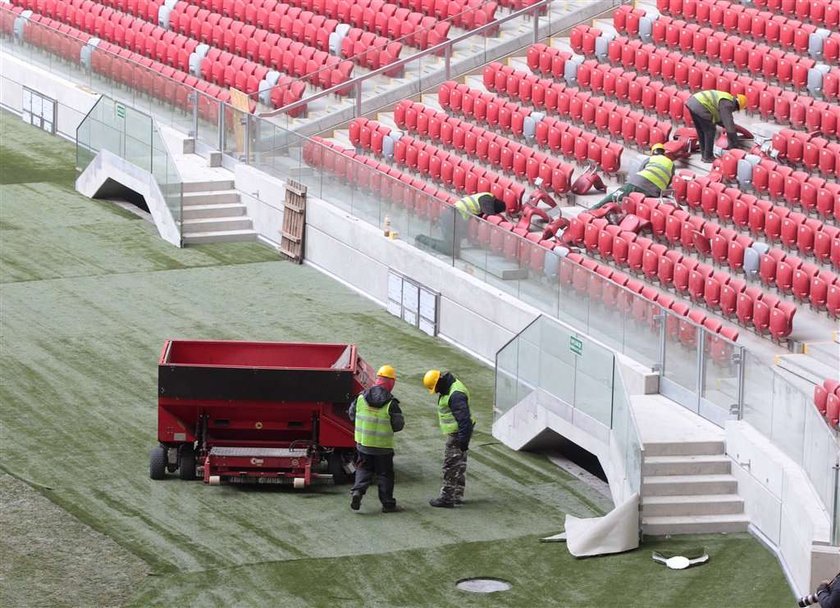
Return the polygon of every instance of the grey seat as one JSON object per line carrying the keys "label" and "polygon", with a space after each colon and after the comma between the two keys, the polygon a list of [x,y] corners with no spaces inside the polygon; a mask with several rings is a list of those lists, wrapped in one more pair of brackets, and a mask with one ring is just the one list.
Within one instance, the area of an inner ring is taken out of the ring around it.
{"label": "grey seat", "polygon": [[652,31],[653,21],[654,21],[651,17],[646,15],[646,16],[641,18],[639,24],[639,37],[646,43],[652,42]]}
{"label": "grey seat", "polygon": [[753,247],[745,248],[744,255],[743,268],[745,273],[750,276],[754,276],[758,272],[760,259],[760,253]]}
{"label": "grey seat", "polygon": [[736,174],[736,178],[740,187],[744,189],[748,188],[752,184],[753,164],[746,159],[739,159],[737,165]]}

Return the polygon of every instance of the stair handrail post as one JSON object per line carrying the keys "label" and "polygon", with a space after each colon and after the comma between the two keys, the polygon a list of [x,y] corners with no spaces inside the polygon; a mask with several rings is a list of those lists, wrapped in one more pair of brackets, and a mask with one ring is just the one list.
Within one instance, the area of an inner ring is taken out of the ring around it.
{"label": "stair handrail post", "polygon": [[745,388],[745,356],[746,354],[744,346],[739,346],[733,356],[734,362],[737,367],[737,420],[739,421],[743,420],[744,412]]}
{"label": "stair handrail post", "polygon": [[832,504],[832,516],[830,524],[830,537],[832,545],[836,546],[840,545],[840,538],[837,537],[840,535],[840,529],[838,529],[838,508],[840,508],[840,501],[838,501],[838,493],[840,490],[840,462],[839,464],[836,457],[834,466],[832,467],[834,471],[834,488]]}

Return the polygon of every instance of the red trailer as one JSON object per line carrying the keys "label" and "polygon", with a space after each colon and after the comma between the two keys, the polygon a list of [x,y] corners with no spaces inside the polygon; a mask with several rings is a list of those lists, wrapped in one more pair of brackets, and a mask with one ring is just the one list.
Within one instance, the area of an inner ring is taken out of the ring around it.
{"label": "red trailer", "polygon": [[[169,340],[164,345],[159,362],[158,377],[158,445],[150,452],[150,478],[163,479],[167,471],[187,481],[200,476],[208,484],[233,483],[293,484],[295,488],[306,487],[316,478],[331,478],[338,483],[348,481],[353,472],[354,426],[347,414],[349,402],[357,394],[372,384],[375,372],[358,354],[355,345],[222,341]],[[321,461],[326,461],[326,473],[322,472]]]}

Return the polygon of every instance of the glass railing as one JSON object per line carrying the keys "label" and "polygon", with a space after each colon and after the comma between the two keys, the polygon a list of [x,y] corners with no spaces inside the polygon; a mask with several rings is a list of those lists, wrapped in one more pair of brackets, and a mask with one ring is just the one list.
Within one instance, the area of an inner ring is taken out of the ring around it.
{"label": "glass railing", "polygon": [[[610,430],[610,442],[620,456],[624,479],[630,492],[640,492],[641,482],[642,446],[623,381],[613,351],[590,338],[544,316],[540,316],[498,351],[496,358],[494,421],[499,420],[515,405],[530,398],[538,399],[540,391],[554,398],[571,410],[571,416],[566,412],[556,412],[574,425],[581,414]],[[551,408],[553,400],[543,399],[545,407]]]}
{"label": "glass railing", "polygon": [[161,192],[174,223],[181,234],[182,206],[182,180],[175,164],[165,145],[152,117],[106,96],[101,96],[76,130],[76,168],[79,173],[83,172],[101,150],[107,150],[152,175]]}

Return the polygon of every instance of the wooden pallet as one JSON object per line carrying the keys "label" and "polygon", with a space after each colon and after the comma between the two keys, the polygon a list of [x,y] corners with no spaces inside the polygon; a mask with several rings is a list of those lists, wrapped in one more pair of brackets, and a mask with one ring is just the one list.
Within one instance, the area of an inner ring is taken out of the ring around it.
{"label": "wooden pallet", "polygon": [[289,178],[286,183],[284,206],[283,226],[281,232],[281,240],[279,251],[298,264],[302,263],[304,254],[305,217],[306,205],[306,196],[307,190],[306,186]]}

